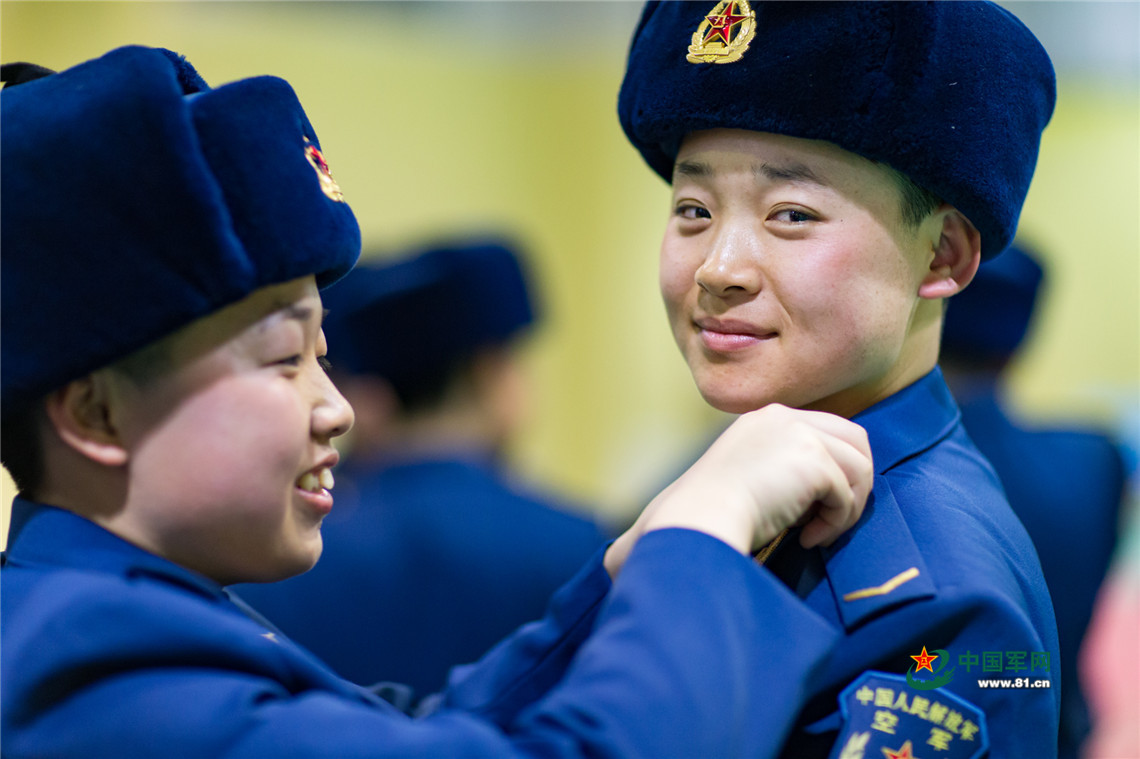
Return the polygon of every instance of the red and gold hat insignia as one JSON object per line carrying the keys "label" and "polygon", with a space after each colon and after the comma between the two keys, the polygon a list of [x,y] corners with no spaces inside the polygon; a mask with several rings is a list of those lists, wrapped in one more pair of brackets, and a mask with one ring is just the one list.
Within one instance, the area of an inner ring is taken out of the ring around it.
{"label": "red and gold hat insignia", "polygon": [[686,59],[693,63],[729,63],[739,60],[748,49],[756,31],[755,14],[746,0],[721,0],[704,19],[693,34]]}
{"label": "red and gold hat insignia", "polygon": [[322,192],[331,199],[338,202],[344,202],[343,194],[330,172],[328,165],[321,152],[308,138],[304,137],[306,158],[317,174]]}

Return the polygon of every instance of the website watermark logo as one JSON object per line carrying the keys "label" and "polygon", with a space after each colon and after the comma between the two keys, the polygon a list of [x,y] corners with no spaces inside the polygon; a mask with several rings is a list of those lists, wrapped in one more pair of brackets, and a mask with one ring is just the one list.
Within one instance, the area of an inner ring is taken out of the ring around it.
{"label": "website watermark logo", "polygon": [[[950,654],[944,649],[936,649],[934,654],[929,654],[924,645],[921,654],[909,657],[915,660],[915,664],[910,667],[906,674],[906,681],[909,686],[918,690],[930,690],[944,686],[952,680],[955,667],[951,667],[949,671],[943,672],[950,660]],[[931,677],[926,679],[916,679],[913,675],[924,669],[931,672]],[[934,662],[938,662],[937,670],[932,667]]]}
{"label": "website watermark logo", "polygon": [[[907,670],[906,679],[908,686],[917,690],[931,690],[945,686],[953,680],[954,674],[959,667],[972,674],[976,672],[992,676],[977,679],[977,687],[986,689],[1019,688],[1050,688],[1051,652],[1037,651],[983,651],[979,653],[968,650],[958,655],[957,666],[949,666],[953,658],[946,649],[937,649],[931,654],[924,645],[920,654],[910,656],[916,662]],[[930,672],[929,676],[918,675],[924,670]]]}

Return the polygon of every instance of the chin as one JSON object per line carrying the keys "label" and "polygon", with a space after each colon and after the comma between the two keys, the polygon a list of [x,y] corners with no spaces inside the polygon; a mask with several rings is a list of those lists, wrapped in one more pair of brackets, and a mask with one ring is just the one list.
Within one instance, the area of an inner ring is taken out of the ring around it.
{"label": "chin", "polygon": [[736,383],[707,382],[703,383],[698,382],[698,388],[705,401],[711,406],[720,411],[733,414],[741,414],[756,410],[775,403],[792,408],[805,408],[811,405],[816,395],[811,392],[798,391],[792,388],[780,387],[772,387],[742,386]]}
{"label": "chin", "polygon": [[764,397],[758,398],[754,395],[726,392],[713,388],[699,388],[703,399],[712,407],[723,412],[733,414],[741,414],[758,409],[774,401]]}
{"label": "chin", "polygon": [[313,558],[312,560],[301,560],[277,567],[272,571],[267,573],[253,581],[261,583],[273,583],[283,581],[302,574],[308,571],[314,567],[317,559]]}
{"label": "chin", "polygon": [[322,553],[323,547],[319,536],[314,544],[307,544],[293,555],[283,558],[273,570],[272,576],[261,582],[275,582],[291,578],[309,571],[315,566]]}

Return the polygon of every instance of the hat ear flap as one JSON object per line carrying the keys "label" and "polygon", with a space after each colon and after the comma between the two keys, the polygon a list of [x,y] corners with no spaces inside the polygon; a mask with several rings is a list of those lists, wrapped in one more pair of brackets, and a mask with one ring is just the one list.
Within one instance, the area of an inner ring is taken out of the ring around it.
{"label": "hat ear flap", "polygon": [[0,65],[0,80],[6,87],[12,87],[29,82],[57,73],[56,71],[32,63],[22,62],[13,63]]}
{"label": "hat ear flap", "polygon": [[181,86],[184,95],[207,91],[211,89],[194,67],[184,56],[173,51],[163,48],[155,48],[168,58],[173,65],[178,82]]}

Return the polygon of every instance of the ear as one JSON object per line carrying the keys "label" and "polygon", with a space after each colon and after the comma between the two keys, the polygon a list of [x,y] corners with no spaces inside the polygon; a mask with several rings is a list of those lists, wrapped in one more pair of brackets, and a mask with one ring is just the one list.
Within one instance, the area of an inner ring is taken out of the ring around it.
{"label": "ear", "polygon": [[918,291],[920,297],[930,299],[941,299],[950,297],[965,288],[973,278],[980,264],[980,234],[967,218],[951,206],[945,206],[936,213],[942,220],[942,227],[938,239],[932,247],[934,254],[927,272],[923,278]]}
{"label": "ear", "polygon": [[61,439],[70,447],[95,462],[111,467],[123,466],[127,461],[130,454],[123,445],[113,423],[105,374],[96,373],[71,382],[63,388],[49,395],[46,402],[46,411],[51,424]]}

